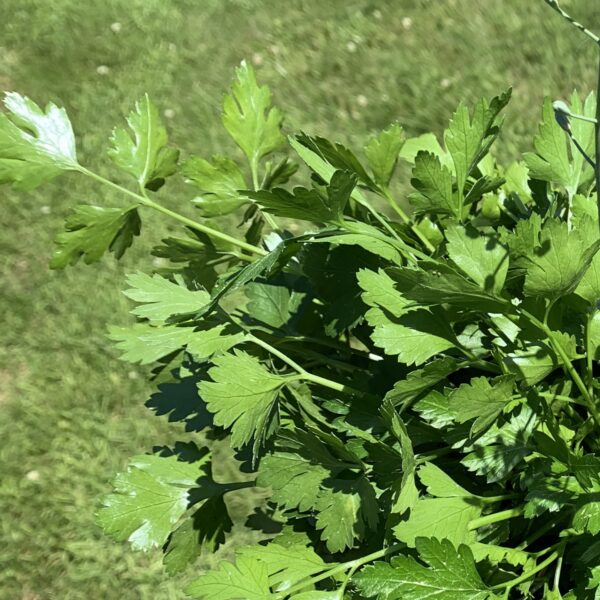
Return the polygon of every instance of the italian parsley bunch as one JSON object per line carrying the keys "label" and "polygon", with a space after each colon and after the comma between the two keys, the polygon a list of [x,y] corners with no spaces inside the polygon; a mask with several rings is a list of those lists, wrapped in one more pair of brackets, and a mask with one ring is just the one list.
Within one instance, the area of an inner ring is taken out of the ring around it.
{"label": "italian parsley bunch", "polygon": [[[600,241],[593,170],[555,120],[551,101],[547,99],[532,152],[508,166],[498,165],[489,152],[500,131],[510,92],[456,110],[441,140],[430,134],[408,139],[396,123],[369,140],[360,153],[313,135],[282,136],[282,117],[250,67],[242,63],[223,105],[222,123],[244,158],[181,156],[169,143],[155,105],[145,96],[112,135],[108,156],[132,181],[125,188],[85,168],[77,158],[73,133],[66,112],[52,104],[43,109],[16,93],[7,94],[0,120],[0,181],[28,191],[70,170],[122,191],[123,208],[78,205],[57,237],[52,268],[98,261],[108,252],[120,259],[141,232],[144,210],[155,210],[183,225],[179,234],[164,239],[152,252],[169,264],[155,273],[131,273],[124,293],[134,302],[135,326],[109,330],[125,361],[152,366],[158,389],[146,405],[159,416],[177,424],[184,440],[133,458],[101,502],[96,518],[107,534],[140,550],[163,549],[166,570],[172,574],[201,566],[200,556],[214,552],[247,528],[258,542],[238,547],[214,569],[192,578],[187,594],[204,600],[485,599],[593,599],[600,595],[600,387],[596,380],[600,343]],[[173,210],[168,190],[170,177],[183,177],[189,184],[191,205],[185,216]],[[396,170],[400,161],[411,175],[411,217],[400,207]],[[589,155],[594,155],[594,126],[580,120],[572,124],[573,136]],[[596,101],[572,94],[571,111],[592,118]],[[230,516],[230,506],[237,493],[253,504],[250,515]],[[306,166],[301,178],[291,154]],[[217,476],[224,463],[236,468]]]}

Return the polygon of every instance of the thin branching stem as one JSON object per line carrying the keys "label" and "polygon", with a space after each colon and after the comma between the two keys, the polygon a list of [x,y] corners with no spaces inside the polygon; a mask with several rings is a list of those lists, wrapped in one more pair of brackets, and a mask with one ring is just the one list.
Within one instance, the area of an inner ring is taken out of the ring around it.
{"label": "thin branching stem", "polygon": [[193,220],[167,208],[153,201],[146,195],[141,195],[81,166],[78,171],[87,176],[101,183],[135,199],[138,206],[145,206],[167,215],[174,219],[195,230],[205,234],[212,238],[221,240],[253,254],[263,256],[267,254],[267,251],[259,247],[247,243],[208,226]]}
{"label": "thin branching stem", "polygon": [[547,4],[557,12],[565,19],[575,27],[581,31],[586,35],[592,39],[595,43],[600,44],[600,37],[588,29],[582,24],[577,21],[570,15],[564,10],[560,6],[558,0],[544,0]]}

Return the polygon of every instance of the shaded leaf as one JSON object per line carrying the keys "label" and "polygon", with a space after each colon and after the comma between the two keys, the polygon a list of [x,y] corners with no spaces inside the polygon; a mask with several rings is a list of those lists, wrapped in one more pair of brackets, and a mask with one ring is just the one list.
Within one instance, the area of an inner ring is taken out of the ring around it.
{"label": "shaded leaf", "polygon": [[59,269],[76,264],[82,256],[86,265],[99,261],[104,253],[108,251],[113,252],[116,258],[120,258],[132,243],[135,236],[139,235],[141,227],[138,211],[134,208],[121,209],[82,205],[75,208],[73,212],[67,219],[65,223],[65,231],[58,234],[55,239],[56,248],[49,265],[54,269]]}
{"label": "shaded leaf", "polygon": [[188,182],[192,183],[204,193],[193,199],[194,204],[201,212],[202,216],[209,217],[227,215],[248,203],[247,198],[239,192],[247,188],[244,176],[235,162],[223,156],[214,155],[211,162],[196,156],[190,157],[183,165],[181,171]]}

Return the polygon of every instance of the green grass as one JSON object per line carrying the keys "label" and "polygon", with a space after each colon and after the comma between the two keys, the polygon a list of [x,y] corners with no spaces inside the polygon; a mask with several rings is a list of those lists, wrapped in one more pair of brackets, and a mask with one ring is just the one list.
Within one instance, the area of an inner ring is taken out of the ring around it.
{"label": "green grass", "polygon": [[[468,102],[513,85],[514,95],[498,154],[514,158],[531,143],[544,94],[565,98],[574,86],[586,92],[594,87],[596,56],[592,43],[561,21],[541,0],[490,2],[467,0],[349,0],[281,2],[273,0],[107,0],[101,3],[69,0],[0,0],[0,88],[24,92],[39,102],[52,100],[65,104],[74,123],[82,161],[110,174],[105,158],[108,132],[146,90],[166,114],[172,140],[185,151],[206,155],[234,150],[219,125],[220,100],[236,65],[244,56],[255,64],[261,80],[272,87],[275,100],[287,114],[287,127],[334,137],[359,147],[369,133],[398,118],[412,136],[431,129],[439,134],[460,98]],[[180,437],[179,430],[153,417],[142,405],[152,389],[141,370],[119,362],[105,335],[107,324],[128,322],[128,301],[119,293],[126,271],[153,268],[147,249],[174,226],[147,214],[142,239],[119,265],[109,258],[94,267],[78,266],[59,273],[46,269],[53,239],[70,207],[77,202],[118,204],[119,197],[75,177],[66,177],[31,194],[18,194],[4,187],[0,191],[0,308],[4,317],[0,362],[0,600],[181,598],[181,581],[168,582],[157,555],[142,556],[103,537],[92,521],[98,497],[129,456]],[[600,6],[587,0],[563,0],[563,6],[592,27],[600,28]],[[176,184],[160,195],[166,204],[186,210],[182,185]]]}

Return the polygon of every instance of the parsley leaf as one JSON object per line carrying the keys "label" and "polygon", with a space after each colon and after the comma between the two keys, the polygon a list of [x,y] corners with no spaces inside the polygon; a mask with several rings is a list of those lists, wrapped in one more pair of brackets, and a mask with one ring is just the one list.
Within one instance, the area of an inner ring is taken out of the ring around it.
{"label": "parsley leaf", "polygon": [[196,486],[196,481],[201,478],[210,460],[210,454],[206,452],[200,460],[192,463],[183,462],[175,455],[166,457],[154,455],[143,455],[132,458],[126,472],[118,474],[114,482],[115,491],[104,498],[102,507],[97,514],[97,521],[106,533],[118,540],[129,540],[134,548],[147,550],[164,545],[172,528],[183,515],[190,503],[190,489]]}
{"label": "parsley leaf", "polygon": [[139,317],[147,319],[153,323],[163,323],[172,315],[193,312],[200,309],[210,301],[210,295],[204,290],[193,291],[188,289],[180,278],[175,283],[157,274],[152,276],[139,272],[127,276],[127,283],[132,287],[122,292],[129,298],[141,304],[130,312]]}
{"label": "parsley leaf", "polygon": [[231,93],[224,97],[222,120],[225,128],[247,157],[250,164],[256,166],[261,158],[278,149],[286,141],[280,131],[282,120],[282,116],[279,110],[271,107],[271,93],[267,86],[258,86],[253,68],[244,61],[236,70],[236,79],[233,83]]}
{"label": "parsley leaf", "polygon": [[[583,158],[556,121],[551,99],[546,97],[543,108],[542,119],[538,133],[533,140],[536,153],[526,153],[524,159],[533,177],[544,181],[557,183],[563,186],[572,197],[577,192],[582,176],[584,167]],[[590,124],[577,122],[572,125],[573,135],[587,152],[593,146],[593,128]],[[583,107],[578,95],[574,94],[572,100],[573,111],[594,118],[595,104],[592,97],[588,97]],[[569,155],[569,148],[573,157],[572,162]]]}
{"label": "parsley leaf", "polygon": [[509,90],[500,96],[494,98],[488,103],[485,99],[481,99],[477,104],[471,117],[466,106],[461,103],[454,114],[448,128],[445,132],[444,138],[446,146],[453,160],[459,194],[462,195],[467,178],[487,153],[496,136],[498,135],[500,123],[499,114],[507,105],[511,96],[511,91]]}
{"label": "parsley leaf", "polygon": [[554,219],[548,219],[542,228],[539,235],[539,241],[528,259],[524,289],[526,295],[541,295],[545,297],[555,298],[570,293],[576,288],[600,246],[600,241],[596,241],[590,244],[580,230],[569,230],[568,224]]}
{"label": "parsley leaf", "polygon": [[489,293],[499,294],[503,288],[508,270],[508,252],[496,239],[479,234],[474,228],[451,225],[446,230],[446,235],[448,242],[447,250],[450,258],[457,267]]}
{"label": "parsley leaf", "polygon": [[0,183],[11,183],[18,189],[31,190],[48,181],[65,171],[79,169],[76,154],[74,133],[65,110],[49,103],[44,111],[28,98],[13,92],[6,94],[4,102],[9,114],[0,113]]}
{"label": "parsley leaf", "polygon": [[141,224],[138,212],[135,208],[118,209],[83,205],[75,208],[73,212],[67,219],[65,223],[65,231],[57,235],[55,239],[56,249],[50,262],[50,267],[54,269],[62,269],[69,265],[75,265],[82,256],[86,265],[99,261],[105,252],[110,251],[114,253],[116,258],[120,258],[133,242],[133,238],[140,234]]}
{"label": "parsley leaf", "polygon": [[439,540],[434,538],[418,537],[416,544],[417,550],[424,565],[409,557],[394,557],[390,563],[381,562],[364,568],[353,580],[357,585],[361,593],[370,598],[375,597],[379,600],[392,600],[398,598],[405,600],[426,600],[433,596],[440,600],[489,600],[496,597],[483,582],[477,571],[471,550],[466,545],[459,545],[457,550],[449,540]]}
{"label": "parsley leaf", "polygon": [[213,414],[215,424],[231,429],[231,446],[240,448],[254,439],[255,447],[260,446],[273,433],[272,428],[277,419],[277,411],[276,402],[280,391],[287,381],[285,377],[271,373],[255,358],[245,352],[236,350],[232,353],[225,353],[213,359],[214,367],[208,371],[212,381],[202,381],[199,385],[200,394]]}
{"label": "parsley leaf", "polygon": [[215,155],[210,162],[197,156],[190,157],[182,166],[181,172],[188,182],[192,183],[204,193],[193,199],[194,204],[200,211],[203,217],[212,217],[230,214],[248,202],[247,198],[239,192],[247,188],[244,176],[240,169],[235,162],[223,156]]}
{"label": "parsley leaf", "polygon": [[277,597],[270,591],[268,575],[268,566],[263,562],[252,557],[239,557],[235,564],[223,560],[217,569],[209,572],[192,582],[186,589],[186,593],[195,598],[206,600],[273,600]]}
{"label": "parsley leaf", "polygon": [[130,112],[127,122],[133,134],[133,138],[125,128],[115,128],[111,138],[112,146],[108,152],[109,156],[120,168],[134,177],[142,188],[157,189],[163,183],[165,178],[176,172],[179,151],[166,145],[168,140],[166,130],[161,122],[157,109],[146,94],[143,98],[136,103],[134,110]]}
{"label": "parsley leaf", "polygon": [[449,407],[458,422],[463,423],[474,419],[471,429],[471,435],[475,437],[490,427],[504,408],[508,405],[512,398],[512,392],[514,385],[514,377],[510,374],[490,380],[484,377],[473,378],[469,384],[463,384],[449,395]]}
{"label": "parsley leaf", "polygon": [[420,151],[415,158],[415,165],[413,169],[411,183],[417,192],[410,195],[409,199],[414,208],[416,215],[427,213],[432,214],[450,215],[460,218],[458,204],[453,192],[452,175],[449,169],[441,163],[438,157],[430,152]]}
{"label": "parsley leaf", "polygon": [[395,169],[399,154],[405,141],[404,133],[402,128],[398,123],[394,123],[375,137],[371,139],[364,149],[370,167],[373,173],[374,179],[379,186],[387,187]]}

